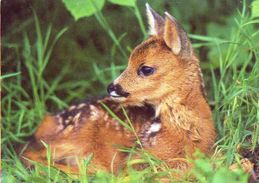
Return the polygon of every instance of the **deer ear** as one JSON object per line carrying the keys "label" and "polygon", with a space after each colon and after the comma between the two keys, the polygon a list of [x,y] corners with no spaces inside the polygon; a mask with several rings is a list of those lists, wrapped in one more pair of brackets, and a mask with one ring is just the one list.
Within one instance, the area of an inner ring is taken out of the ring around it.
{"label": "deer ear", "polygon": [[165,12],[165,21],[163,38],[167,46],[172,50],[175,55],[180,55],[184,56],[189,57],[192,55],[192,50],[191,43],[188,38],[187,35],[187,34],[183,29],[178,23],[174,17],[169,14],[170,13]]}
{"label": "deer ear", "polygon": [[149,26],[149,34],[152,35],[162,35],[163,33],[164,23],[164,19],[157,13],[152,9],[148,3],[146,3],[146,10]]}

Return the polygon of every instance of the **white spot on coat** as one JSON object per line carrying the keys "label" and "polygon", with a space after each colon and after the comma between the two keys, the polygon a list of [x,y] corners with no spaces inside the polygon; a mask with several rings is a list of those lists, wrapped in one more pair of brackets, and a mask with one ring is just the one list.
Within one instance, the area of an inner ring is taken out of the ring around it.
{"label": "white spot on coat", "polygon": [[77,107],[73,105],[74,106],[70,106],[68,110],[69,111],[73,110]]}
{"label": "white spot on coat", "polygon": [[58,124],[62,124],[63,120],[61,116],[59,115],[57,115],[56,118],[58,122]]}
{"label": "white spot on coat", "polygon": [[90,110],[92,111],[97,109],[94,105],[90,105]]}
{"label": "white spot on coat", "polygon": [[67,124],[71,121],[67,119],[66,121],[65,119],[65,124]]}
{"label": "white spot on coat", "polygon": [[104,121],[107,121],[109,116],[107,115],[109,114],[105,114],[104,119]]}
{"label": "white spot on coat", "polygon": [[86,106],[87,105],[83,103],[79,105],[78,104],[77,108],[80,109]]}
{"label": "white spot on coat", "polygon": [[76,127],[78,125],[80,116],[81,116],[81,113],[78,113],[74,116],[73,121]]}

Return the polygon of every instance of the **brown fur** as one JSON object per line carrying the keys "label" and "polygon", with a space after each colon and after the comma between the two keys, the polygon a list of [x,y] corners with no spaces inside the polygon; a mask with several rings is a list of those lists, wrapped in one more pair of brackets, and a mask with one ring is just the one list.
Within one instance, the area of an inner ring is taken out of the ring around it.
{"label": "brown fur", "polygon": [[[92,164],[95,165],[88,171],[95,171],[96,168],[100,168],[110,171],[115,172],[123,168],[128,157],[128,153],[120,151],[120,147],[133,147],[137,138],[134,134],[124,127],[104,109],[103,104],[107,105],[114,112],[123,120],[127,120],[121,108],[121,104],[125,107],[131,121],[136,131],[137,135],[141,140],[144,148],[152,154],[160,159],[164,160],[170,167],[174,168],[187,169],[190,165],[184,160],[187,156],[192,157],[192,153],[197,149],[209,155],[216,136],[213,123],[211,111],[204,97],[202,86],[203,84],[200,71],[199,61],[193,53],[190,42],[185,33],[175,20],[167,14],[165,22],[156,13],[155,17],[160,22],[155,25],[157,34],[152,36],[134,49],[130,57],[128,66],[125,70],[113,83],[118,84],[131,95],[127,97],[114,98],[109,97],[99,100],[94,103],[83,103],[76,106],[72,106],[65,111],[55,116],[46,116],[35,134],[36,143],[38,148],[31,147],[22,155],[29,159],[46,164],[46,149],[41,145],[40,141],[42,140],[49,145],[52,151],[52,155],[55,166],[65,171],[69,171],[65,165],[70,165],[72,172],[78,172],[76,162],[76,158],[85,159],[88,155],[93,154]],[[147,77],[142,77],[137,74],[138,69],[142,64],[155,68],[155,73]],[[158,120],[162,128],[157,131],[152,136],[148,136],[148,130],[151,130],[151,125]],[[164,30],[161,26],[166,26]]]}

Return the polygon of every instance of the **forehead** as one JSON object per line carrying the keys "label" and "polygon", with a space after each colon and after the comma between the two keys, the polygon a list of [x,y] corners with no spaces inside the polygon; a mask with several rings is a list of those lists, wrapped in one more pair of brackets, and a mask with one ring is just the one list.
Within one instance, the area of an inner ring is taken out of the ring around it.
{"label": "forehead", "polygon": [[150,38],[139,45],[134,49],[130,57],[130,61],[133,62],[137,62],[137,61],[145,59],[147,56],[152,55],[153,55],[164,52],[171,52],[170,48],[167,47],[164,41],[160,38],[154,36],[150,37]]}

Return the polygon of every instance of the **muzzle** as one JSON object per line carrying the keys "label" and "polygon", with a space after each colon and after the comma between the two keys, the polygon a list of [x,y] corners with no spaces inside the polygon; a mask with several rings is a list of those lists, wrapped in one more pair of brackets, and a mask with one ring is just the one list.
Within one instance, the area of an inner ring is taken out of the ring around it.
{"label": "muzzle", "polygon": [[108,85],[107,90],[108,94],[112,97],[128,97],[129,95],[129,93],[124,91],[123,91],[122,87],[118,84],[115,85],[112,83]]}

